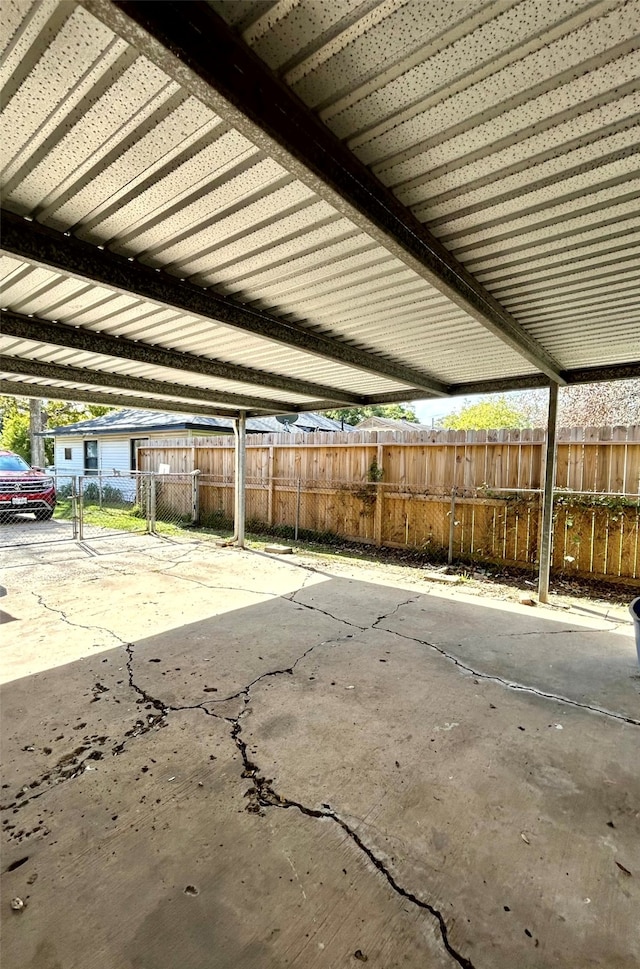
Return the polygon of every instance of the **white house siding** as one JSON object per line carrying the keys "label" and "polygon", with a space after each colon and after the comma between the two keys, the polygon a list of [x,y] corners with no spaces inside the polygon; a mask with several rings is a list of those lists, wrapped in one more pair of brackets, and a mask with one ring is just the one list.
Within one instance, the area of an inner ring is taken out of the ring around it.
{"label": "white house siding", "polygon": [[[84,460],[83,441],[80,436],[55,438],[54,451],[54,463],[59,488],[70,483],[73,476],[84,474]],[[65,458],[65,449],[71,449],[71,458]]]}
{"label": "white house siding", "polygon": [[113,436],[98,438],[99,467],[103,474],[109,474],[114,472],[121,473],[129,473],[131,469],[130,464],[130,436],[119,437]]}
{"label": "white house siding", "polygon": [[99,467],[103,484],[115,488],[128,498],[132,499],[135,494],[135,482],[130,475],[130,436],[101,436],[95,435],[98,442],[98,451]]}
{"label": "white house siding", "polygon": [[[104,482],[116,488],[122,493],[128,495],[135,486],[130,476],[130,436],[118,436],[102,437],[97,434],[93,436],[61,436],[55,439],[54,462],[59,486],[69,483],[73,475],[85,476],[84,457],[84,444],[86,440],[98,440],[98,469]],[[65,450],[71,448],[71,459],[65,457]]]}

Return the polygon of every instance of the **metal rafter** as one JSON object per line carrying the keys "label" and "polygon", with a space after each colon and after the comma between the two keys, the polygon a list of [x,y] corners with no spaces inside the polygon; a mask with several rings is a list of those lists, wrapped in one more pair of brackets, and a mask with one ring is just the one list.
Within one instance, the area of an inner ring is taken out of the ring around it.
{"label": "metal rafter", "polygon": [[282,402],[254,397],[207,390],[202,388],[97,370],[57,364],[0,353],[0,371],[23,376],[30,376],[54,381],[58,380],[105,387],[151,395],[166,396],[174,400],[179,399],[207,402],[215,406],[249,410],[262,410],[270,413],[284,409]]}
{"label": "metal rafter", "polygon": [[192,404],[182,401],[159,400],[153,398],[87,391],[42,384],[34,384],[23,381],[0,379],[0,395],[63,400],[96,403],[109,406],[121,406],[127,408],[143,409],[164,412],[172,412],[194,414],[210,417],[234,418],[241,416],[239,411],[222,410],[214,406],[208,407],[198,404]]}
{"label": "metal rafter", "polygon": [[[2,210],[2,251],[32,264],[59,271],[70,277],[93,282],[119,293],[124,293],[149,300],[163,307],[177,309],[346,366],[419,388],[424,392],[446,396],[447,389],[445,384],[413,368],[292,323],[277,319],[263,312],[246,307],[216,293],[83,241]],[[335,389],[316,387],[316,391],[334,399],[344,399],[344,393]],[[263,375],[263,384],[269,379]]]}
{"label": "metal rafter", "polygon": [[[194,373],[204,376],[237,381],[307,396],[320,393],[333,403],[358,404],[362,398],[337,389],[292,378],[284,377],[216,360],[140,342],[66,324],[27,316],[3,309],[0,316],[0,327],[3,334],[21,339],[139,362],[149,365]],[[295,409],[300,405],[288,405],[287,409]],[[277,405],[282,410],[283,402]]]}
{"label": "metal rafter", "polygon": [[152,3],[135,0],[80,0],[87,9],[189,91],[254,141],[279,158],[287,169],[331,203],[485,327],[550,378],[563,384],[560,365],[446,248],[304,104],[225,23],[205,1]]}

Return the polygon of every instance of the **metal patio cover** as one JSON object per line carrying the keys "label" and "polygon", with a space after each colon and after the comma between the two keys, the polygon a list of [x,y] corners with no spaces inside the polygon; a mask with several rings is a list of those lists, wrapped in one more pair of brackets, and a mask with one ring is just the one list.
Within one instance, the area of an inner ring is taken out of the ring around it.
{"label": "metal patio cover", "polygon": [[5,0],[2,6],[2,287],[0,392],[75,399],[205,414],[270,413],[640,375],[640,3],[635,0],[464,0],[312,0],[112,3],[107,0]]}

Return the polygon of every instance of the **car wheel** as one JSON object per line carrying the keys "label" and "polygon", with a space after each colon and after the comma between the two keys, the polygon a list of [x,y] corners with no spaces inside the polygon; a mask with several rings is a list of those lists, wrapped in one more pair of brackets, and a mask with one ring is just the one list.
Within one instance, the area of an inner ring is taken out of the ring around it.
{"label": "car wheel", "polygon": [[37,521],[47,521],[51,519],[53,515],[53,509],[48,509],[46,510],[40,510],[35,512],[35,516]]}

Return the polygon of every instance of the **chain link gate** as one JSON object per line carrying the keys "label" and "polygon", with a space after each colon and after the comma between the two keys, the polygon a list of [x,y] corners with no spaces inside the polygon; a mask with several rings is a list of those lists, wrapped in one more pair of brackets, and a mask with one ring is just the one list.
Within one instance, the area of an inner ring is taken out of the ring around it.
{"label": "chain link gate", "polygon": [[151,512],[152,476],[143,474],[113,474],[107,475],[100,473],[79,477],[77,494],[78,540],[104,538],[128,533],[141,534],[151,531]]}

